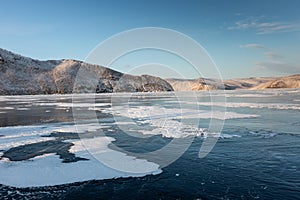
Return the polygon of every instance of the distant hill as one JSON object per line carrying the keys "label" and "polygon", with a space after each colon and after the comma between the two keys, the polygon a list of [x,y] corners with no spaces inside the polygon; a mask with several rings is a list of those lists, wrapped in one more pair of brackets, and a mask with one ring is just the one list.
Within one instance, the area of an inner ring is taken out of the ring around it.
{"label": "distant hill", "polygon": [[[161,78],[147,75],[135,76],[121,73],[102,66],[89,64],[81,61],[73,60],[53,60],[41,61],[18,55],[0,48],[0,95],[39,94],[63,94],[75,92],[95,92],[99,93],[118,92],[138,92],[161,91],[173,91],[172,86],[167,82]],[[79,69],[84,71],[84,75],[74,89],[74,82]],[[95,83],[98,85],[91,85],[91,82]]]}
{"label": "distant hill", "polygon": [[258,85],[254,87],[250,88],[253,89],[268,89],[285,88],[300,88],[300,74],[298,74],[294,75],[288,76],[276,78],[272,80],[266,82]]}
{"label": "distant hill", "polygon": [[215,90],[224,89],[224,86],[220,80],[214,79],[209,79],[200,78],[196,79],[166,79],[172,86],[175,91],[189,91],[208,90]]}
{"label": "distant hill", "polygon": [[226,80],[220,81],[222,80],[212,79],[201,78],[195,79],[166,79],[172,86],[175,91],[187,91],[210,90],[216,90],[223,89],[228,90],[245,89],[249,89],[253,90],[257,89],[284,88],[300,88],[300,75],[290,75],[292,76],[280,77],[272,77],[250,78],[243,78]]}

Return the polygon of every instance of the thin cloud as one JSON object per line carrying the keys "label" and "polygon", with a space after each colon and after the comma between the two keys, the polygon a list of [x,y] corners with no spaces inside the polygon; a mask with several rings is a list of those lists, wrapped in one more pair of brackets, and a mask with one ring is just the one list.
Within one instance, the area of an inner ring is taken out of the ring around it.
{"label": "thin cloud", "polygon": [[230,30],[253,30],[258,34],[265,34],[278,33],[291,32],[300,31],[300,22],[286,22],[278,21],[273,22],[263,21],[261,17],[256,18],[252,17],[249,17],[249,18],[235,22],[236,23],[232,26],[227,28]]}
{"label": "thin cloud", "polygon": [[300,66],[297,66],[295,65],[282,62],[279,62],[272,61],[268,62],[260,62],[255,65],[256,69],[261,70],[270,70],[279,72],[290,73],[300,73]]}
{"label": "thin cloud", "polygon": [[264,54],[267,59],[273,60],[277,60],[283,58],[283,56],[277,53],[273,52],[265,52]]}
{"label": "thin cloud", "polygon": [[266,47],[260,44],[245,44],[247,45],[242,45],[239,47],[244,48],[248,48],[261,49],[265,49]]}

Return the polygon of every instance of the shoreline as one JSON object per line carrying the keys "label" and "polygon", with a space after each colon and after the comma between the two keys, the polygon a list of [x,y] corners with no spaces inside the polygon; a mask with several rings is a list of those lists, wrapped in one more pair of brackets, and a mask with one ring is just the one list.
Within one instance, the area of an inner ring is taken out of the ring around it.
{"label": "shoreline", "polygon": [[6,95],[0,94],[0,97],[8,97],[27,96],[59,96],[82,95],[82,96],[86,95],[105,96],[117,95],[128,94],[132,94],[145,95],[150,94],[148,95],[155,94],[162,94],[181,93],[192,93],[190,92],[199,93],[206,93],[225,91],[223,92],[243,91],[283,91],[296,90],[300,90],[300,88],[272,88],[258,89],[254,89],[248,88],[250,89],[238,89],[228,90],[224,89],[224,90],[219,89],[213,90],[198,90],[174,91],[163,91],[143,92],[121,92],[101,93],[70,93],[62,94],[58,93],[48,94],[24,94]]}

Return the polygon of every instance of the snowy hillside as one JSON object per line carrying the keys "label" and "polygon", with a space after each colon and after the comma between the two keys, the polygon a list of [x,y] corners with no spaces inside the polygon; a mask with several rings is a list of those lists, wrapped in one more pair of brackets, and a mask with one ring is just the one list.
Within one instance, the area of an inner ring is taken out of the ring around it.
{"label": "snowy hillside", "polygon": [[[133,76],[124,74],[101,66],[88,64],[81,61],[73,60],[53,60],[41,61],[21,56],[0,48],[0,94],[3,95],[28,94],[51,94],[60,93],[62,94],[76,92],[136,92],[159,91],[171,91],[173,90],[171,85],[162,79],[156,77],[144,75],[142,76]],[[92,75],[92,77],[88,77],[81,79],[74,89],[74,83],[79,69],[84,71],[88,75]],[[98,84],[89,89],[89,83],[92,82]]]}

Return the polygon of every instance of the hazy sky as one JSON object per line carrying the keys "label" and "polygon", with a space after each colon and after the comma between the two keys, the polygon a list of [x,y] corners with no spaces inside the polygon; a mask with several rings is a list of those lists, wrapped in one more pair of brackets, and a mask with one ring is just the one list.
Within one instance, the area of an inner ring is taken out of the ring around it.
{"label": "hazy sky", "polygon": [[[98,44],[109,37],[120,32],[139,27],[160,27],[172,29],[183,33],[194,39],[205,48],[219,68],[224,78],[257,76],[276,76],[296,73],[300,73],[300,0],[288,0],[278,1],[274,0],[228,1],[217,0],[201,1],[152,0],[146,1],[138,1],[112,0],[108,1],[58,0],[45,1],[35,0],[0,0],[0,47],[30,57],[41,59],[57,59],[68,58],[84,60],[91,50]],[[129,66],[137,63],[132,62],[128,58],[116,63],[120,65]],[[194,78],[195,74],[186,70],[190,77]],[[179,60],[177,67],[182,64]],[[184,63],[180,68],[185,69]],[[165,77],[169,75],[165,74],[161,75]]]}

